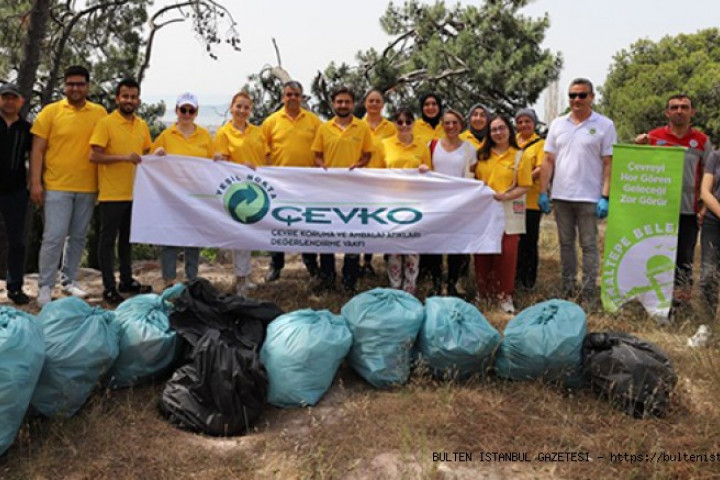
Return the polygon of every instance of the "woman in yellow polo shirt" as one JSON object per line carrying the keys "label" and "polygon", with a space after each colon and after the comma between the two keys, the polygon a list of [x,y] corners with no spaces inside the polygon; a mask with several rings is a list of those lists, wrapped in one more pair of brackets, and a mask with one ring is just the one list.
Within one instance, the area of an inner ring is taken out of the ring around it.
{"label": "woman in yellow polo shirt", "polygon": [[[247,92],[241,91],[232,97],[230,110],[233,118],[217,131],[214,139],[215,159],[238,163],[253,169],[268,164],[269,150],[263,134],[261,128],[248,122],[253,108],[253,100]],[[246,296],[249,290],[257,286],[248,279],[252,271],[251,250],[233,250],[234,270],[236,278],[236,291],[238,295]]]}
{"label": "woman in yellow polo shirt", "polygon": [[[380,90],[374,87],[365,94],[364,105],[366,114],[363,120],[369,127],[372,135],[373,143],[373,150],[370,161],[366,168],[384,168],[381,150],[381,144],[382,140],[392,137],[397,133],[397,129],[393,122],[389,121],[382,116],[382,112],[385,104],[384,93]],[[365,254],[362,256],[363,262],[360,268],[360,275],[375,275],[372,265],[372,254]]]}
{"label": "woman in yellow polo shirt", "polygon": [[[507,202],[523,197],[532,184],[532,171],[530,162],[522,153],[517,144],[513,127],[509,119],[503,116],[497,116],[489,121],[489,137],[483,148],[478,151],[478,161],[476,167],[476,177],[484,182],[497,193],[494,197],[496,201]],[[478,254],[474,255],[478,294],[482,298],[497,298],[504,313],[514,313],[515,309],[512,297],[514,290],[519,234],[508,234],[507,229],[503,236],[500,254]]]}
{"label": "woman in yellow polo shirt", "polygon": [[489,110],[483,104],[477,103],[470,108],[467,119],[468,124],[468,128],[461,134],[461,138],[469,142],[477,149],[482,148],[487,138],[489,126],[488,121],[490,117]]}
{"label": "woman in yellow polo shirt", "polygon": [[444,134],[442,123],[443,113],[443,106],[441,97],[434,93],[427,93],[420,97],[421,118],[416,120],[414,125],[413,134],[419,142],[427,145],[431,140],[443,138]]}
{"label": "woman in yellow polo shirt", "polygon": [[538,252],[539,229],[541,217],[541,212],[538,205],[540,174],[540,167],[544,158],[544,139],[537,134],[536,129],[538,122],[535,110],[529,108],[518,111],[515,116],[515,120],[517,128],[517,143],[529,159],[532,169],[533,184],[526,196],[526,232],[520,236],[518,248],[518,260],[516,276],[516,284],[527,289],[532,289],[536,282],[538,262],[539,257]]}
{"label": "woman in yellow polo shirt", "polygon": [[[414,116],[410,109],[402,107],[393,116],[393,121],[397,129],[397,135],[386,139],[381,142],[381,154],[386,168],[409,169],[417,169],[425,173],[433,168],[428,147],[413,136]],[[388,274],[391,287],[403,290],[414,295],[416,291],[416,286],[419,269],[419,254],[390,254],[388,258]]]}
{"label": "woman in yellow polo shirt", "polygon": [[[156,155],[172,154],[179,155],[201,157],[211,159],[214,154],[211,135],[206,129],[194,123],[198,113],[198,101],[195,95],[188,92],[179,96],[176,103],[177,122],[165,130],[158,136],[153,144],[153,150]],[[179,246],[163,246],[161,253],[161,266],[163,279],[166,287],[171,286],[176,278],[176,265]],[[196,247],[184,247],[185,255],[185,272],[187,280],[194,280],[198,275],[199,255],[200,249]]]}

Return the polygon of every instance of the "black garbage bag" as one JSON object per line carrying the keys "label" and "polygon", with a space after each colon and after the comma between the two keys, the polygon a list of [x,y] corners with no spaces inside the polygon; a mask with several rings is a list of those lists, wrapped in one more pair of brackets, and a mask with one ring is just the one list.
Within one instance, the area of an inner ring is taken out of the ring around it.
{"label": "black garbage bag", "polygon": [[234,340],[236,344],[250,348],[261,347],[265,337],[266,328],[269,323],[284,312],[272,302],[263,302],[235,295],[219,293],[207,279],[199,278],[190,283],[175,302],[174,310],[170,316],[170,323],[174,330],[193,347],[209,329],[220,330],[225,338]]}
{"label": "black garbage bag", "polygon": [[227,436],[245,434],[262,410],[267,397],[268,381],[266,370],[259,360],[259,352],[265,337],[267,325],[284,312],[274,304],[220,293],[205,279],[197,279],[189,284],[176,301],[170,320],[171,325],[188,346],[184,355],[186,364],[180,367],[166,384],[160,403],[160,409],[174,425],[194,431],[216,436]]}
{"label": "black garbage bag", "polygon": [[603,333],[591,333],[586,336],[583,343],[583,364],[585,377],[591,388],[600,395],[610,399],[616,406],[635,418],[660,417],[667,412],[670,394],[677,382],[677,377],[668,355],[654,344],[622,332],[605,332]]}
{"label": "black garbage bag", "polygon": [[178,369],[167,383],[162,395],[161,410],[173,425],[193,431],[215,436],[227,436],[240,435],[248,432],[253,422],[260,414],[267,397],[268,380],[265,368],[261,365],[257,351],[234,346],[227,341],[218,330],[209,330],[198,342],[192,353],[193,362]]}

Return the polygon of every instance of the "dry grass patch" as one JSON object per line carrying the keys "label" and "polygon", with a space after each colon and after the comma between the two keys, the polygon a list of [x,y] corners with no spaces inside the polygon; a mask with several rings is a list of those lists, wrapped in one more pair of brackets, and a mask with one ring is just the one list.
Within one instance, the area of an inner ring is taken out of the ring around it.
{"label": "dry grass patch", "polygon": [[[281,409],[268,406],[249,435],[227,439],[210,438],[172,428],[156,411],[163,385],[96,394],[79,414],[71,419],[35,422],[23,429],[17,442],[0,461],[0,479],[223,479],[270,478],[274,479],[339,478],[354,480],[417,478],[435,479],[614,478],[661,479],[720,478],[720,462],[631,463],[608,462],[609,453],[649,454],[657,453],[720,453],[720,343],[716,337],[707,349],[689,350],[684,342],[706,319],[696,304],[685,305],[673,326],[659,328],[638,305],[630,305],[613,315],[592,311],[588,318],[588,331],[623,330],[658,344],[669,353],[680,379],[665,419],[634,420],[586,391],[571,393],[533,382],[508,382],[490,377],[463,384],[435,381],[422,371],[415,371],[408,385],[391,391],[375,391],[344,364],[329,394],[313,409]],[[328,309],[338,314],[348,297],[340,292],[314,296],[299,255],[289,255],[280,280],[266,285],[261,281],[268,264],[268,257],[253,257],[257,298],[271,299],[287,312],[303,308]],[[559,264],[553,224],[544,221],[541,238],[541,268],[536,291],[516,294],[516,305],[522,308],[555,295],[559,281]],[[231,265],[202,264],[200,272],[223,291],[233,291]],[[538,452],[590,452],[590,463],[551,463],[537,461]],[[525,452],[533,462],[502,463],[482,461],[481,452]],[[361,279],[360,290],[387,285],[382,257],[375,254],[376,277]],[[474,461],[466,463],[433,462],[433,452],[470,452]],[[490,322],[501,332],[511,317],[479,305]],[[142,282],[159,282],[158,270],[143,266],[137,272]],[[475,294],[472,276],[461,284],[471,298]],[[90,284],[94,300],[100,296],[99,276]]]}

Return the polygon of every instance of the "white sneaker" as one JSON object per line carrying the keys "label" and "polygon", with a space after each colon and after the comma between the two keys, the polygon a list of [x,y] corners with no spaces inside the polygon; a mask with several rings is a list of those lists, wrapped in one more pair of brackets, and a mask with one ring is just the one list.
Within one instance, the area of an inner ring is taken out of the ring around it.
{"label": "white sneaker", "polygon": [[46,286],[41,286],[37,298],[37,302],[40,307],[44,306],[52,301],[51,295],[51,291],[50,287]]}
{"label": "white sneaker", "polygon": [[62,292],[68,295],[74,296],[83,299],[84,299],[88,296],[88,292],[78,286],[77,283],[73,282],[62,287]]}
{"label": "white sneaker", "polygon": [[252,290],[256,288],[257,288],[257,284],[254,283],[249,280],[246,280],[245,282],[245,286],[248,290]]}
{"label": "white sneaker", "polygon": [[515,313],[515,307],[513,303],[512,297],[505,297],[505,298],[501,300],[500,305],[501,310],[505,313],[511,314]]}

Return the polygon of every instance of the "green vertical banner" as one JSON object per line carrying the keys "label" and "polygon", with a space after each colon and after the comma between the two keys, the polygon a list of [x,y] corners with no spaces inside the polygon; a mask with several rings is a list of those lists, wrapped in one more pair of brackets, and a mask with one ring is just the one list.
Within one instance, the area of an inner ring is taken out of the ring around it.
{"label": "green vertical banner", "polygon": [[615,145],[613,151],[610,203],[610,210],[607,222],[601,280],[601,292],[603,307],[610,312],[616,311],[625,303],[633,299],[639,300],[651,316],[668,318],[672,300],[683,170],[684,148],[625,145]]}

